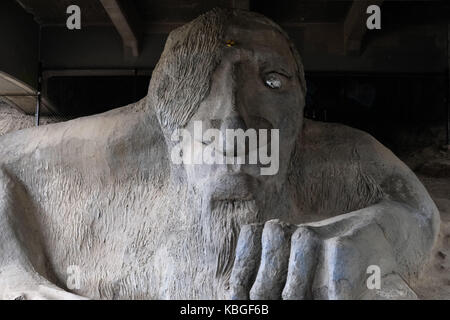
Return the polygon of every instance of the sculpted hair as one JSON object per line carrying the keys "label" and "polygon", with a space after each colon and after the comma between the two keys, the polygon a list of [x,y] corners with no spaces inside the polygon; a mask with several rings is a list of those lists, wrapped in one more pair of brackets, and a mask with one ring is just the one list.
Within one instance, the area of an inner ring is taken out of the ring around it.
{"label": "sculpted hair", "polygon": [[187,24],[171,32],[159,61],[153,72],[149,89],[148,102],[149,106],[155,110],[162,127],[169,128],[183,127],[194,114],[203,100],[209,93],[212,75],[215,69],[220,62],[222,51],[225,47],[225,32],[231,19],[239,19],[257,22],[272,27],[283,35],[288,42],[297,65],[297,75],[300,81],[304,96],[306,95],[306,88],[303,67],[300,56],[287,35],[279,26],[269,19],[256,13],[239,10],[220,9],[216,8],[204,14]]}
{"label": "sculpted hair", "polygon": [[183,127],[196,111],[199,105],[209,92],[209,85],[212,74],[220,60],[220,55],[227,12],[219,9],[214,9],[170,33],[161,57],[153,73],[149,89],[149,103],[156,111],[160,122],[163,127]]}

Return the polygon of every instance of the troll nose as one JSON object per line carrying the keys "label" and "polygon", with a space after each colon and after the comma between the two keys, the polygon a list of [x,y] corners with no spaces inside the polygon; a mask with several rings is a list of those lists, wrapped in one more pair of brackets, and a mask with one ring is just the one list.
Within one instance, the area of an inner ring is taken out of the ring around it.
{"label": "troll nose", "polygon": [[234,130],[241,129],[245,131],[247,130],[247,126],[244,120],[241,116],[236,115],[234,116],[229,116],[224,119],[221,123],[220,131],[225,131],[226,129],[230,129]]}
{"label": "troll nose", "polygon": [[235,137],[241,129],[244,133],[248,129],[246,123],[242,117],[237,115],[233,115],[228,117],[223,120],[220,127],[222,142],[223,150],[223,154],[229,157],[236,156],[240,156],[244,155],[248,153],[247,138],[243,141]]}

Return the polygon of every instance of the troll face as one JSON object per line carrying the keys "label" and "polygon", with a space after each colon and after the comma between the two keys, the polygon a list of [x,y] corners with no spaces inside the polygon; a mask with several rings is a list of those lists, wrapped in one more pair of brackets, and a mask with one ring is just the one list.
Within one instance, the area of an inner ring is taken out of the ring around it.
{"label": "troll face", "polygon": [[[212,209],[219,203],[226,202],[240,203],[252,201],[262,208],[268,193],[279,192],[285,182],[295,145],[302,126],[305,89],[302,66],[298,55],[283,31],[269,20],[259,15],[242,12],[218,13],[199,18],[187,32],[183,29],[182,36],[174,33],[169,40],[155,74],[152,87],[157,98],[160,91],[164,96],[154,103],[160,113],[160,121],[166,132],[166,139],[171,147],[175,139],[177,149],[172,150],[173,155],[180,154],[188,183],[201,193],[205,204]],[[173,132],[182,128],[183,135]]]}

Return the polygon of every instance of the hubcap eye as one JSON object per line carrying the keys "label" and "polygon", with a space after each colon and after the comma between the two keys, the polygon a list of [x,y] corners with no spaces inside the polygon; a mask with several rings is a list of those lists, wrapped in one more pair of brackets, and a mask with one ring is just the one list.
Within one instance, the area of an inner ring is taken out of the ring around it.
{"label": "hubcap eye", "polygon": [[277,89],[281,88],[282,84],[282,82],[281,77],[274,73],[269,73],[271,74],[266,75],[264,81],[265,85],[270,88],[273,89]]}

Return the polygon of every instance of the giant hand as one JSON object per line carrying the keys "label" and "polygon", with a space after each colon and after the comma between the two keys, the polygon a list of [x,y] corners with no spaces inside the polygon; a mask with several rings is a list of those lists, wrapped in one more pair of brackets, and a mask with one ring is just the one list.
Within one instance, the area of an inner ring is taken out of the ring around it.
{"label": "giant hand", "polygon": [[[264,225],[258,224],[247,225],[242,228],[238,242],[235,261],[230,280],[230,299],[365,299],[369,298],[404,299],[412,299],[417,297],[402,278],[406,276],[404,263],[408,263],[408,257],[399,255],[399,251],[405,249],[418,229],[406,207],[393,201],[383,201],[377,205],[333,218],[314,223],[294,225],[275,220],[268,221]],[[379,267],[381,283],[379,289],[367,284],[372,271],[369,266]]]}

